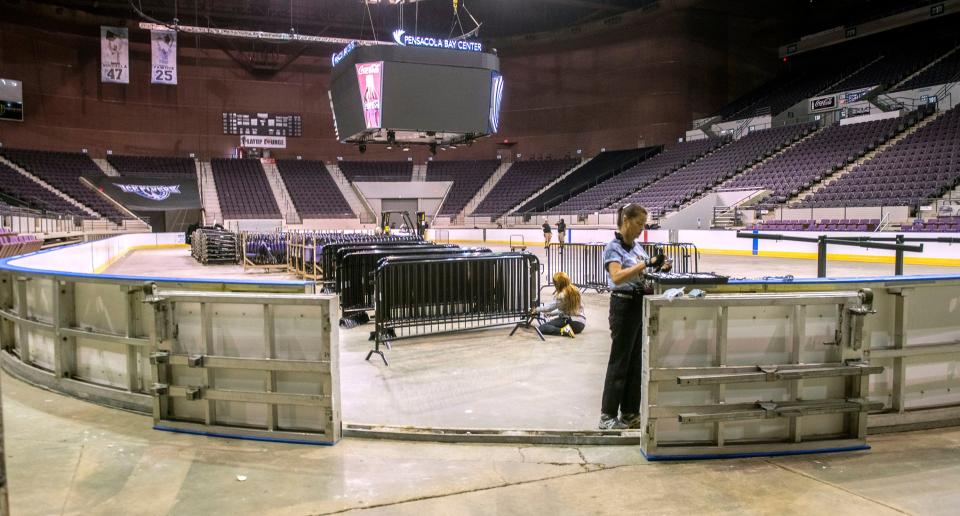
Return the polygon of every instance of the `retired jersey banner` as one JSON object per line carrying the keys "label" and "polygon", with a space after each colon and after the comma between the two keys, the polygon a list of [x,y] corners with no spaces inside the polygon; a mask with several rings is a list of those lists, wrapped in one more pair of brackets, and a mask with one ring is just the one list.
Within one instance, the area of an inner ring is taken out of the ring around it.
{"label": "retired jersey banner", "polygon": [[364,115],[366,129],[381,128],[382,106],[382,90],[383,62],[357,63],[356,68]]}
{"label": "retired jersey banner", "polygon": [[151,75],[151,83],[158,84],[177,85],[177,35],[175,31],[157,30],[151,32],[151,52],[152,56]]}
{"label": "retired jersey banner", "polygon": [[129,41],[127,28],[101,26],[101,81],[105,83],[116,83],[129,84]]}

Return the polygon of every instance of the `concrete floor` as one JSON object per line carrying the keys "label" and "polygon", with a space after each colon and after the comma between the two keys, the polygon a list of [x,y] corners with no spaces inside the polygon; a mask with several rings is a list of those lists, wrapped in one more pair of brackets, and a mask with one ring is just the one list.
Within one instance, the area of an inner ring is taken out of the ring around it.
{"label": "concrete floor", "polygon": [[[522,330],[508,338],[512,326],[396,341],[387,353],[389,368],[375,357],[370,362],[363,360],[374,343],[367,340],[373,324],[341,330],[341,406],[345,423],[435,428],[488,429],[593,430],[598,422],[602,383],[609,354],[610,339],[607,322],[608,296],[588,292],[583,296],[588,326],[577,338],[549,337],[543,342],[531,330]],[[242,268],[235,265],[199,266],[184,248],[132,252],[108,269],[109,274],[155,275],[172,277],[249,278],[292,279],[284,274],[243,273]],[[735,277],[748,277],[792,275],[796,277],[815,276],[815,261],[758,257],[702,255],[700,271],[713,271]],[[829,271],[836,276],[886,275],[892,272],[892,265],[850,262],[830,262]],[[960,267],[908,266],[907,274],[960,273]],[[535,246],[529,249],[543,258],[543,248]],[[543,293],[547,297],[553,291],[547,288]]]}
{"label": "concrete floor", "polygon": [[238,441],[153,431],[148,417],[106,408],[47,392],[3,375],[3,407],[11,513],[20,516],[59,514],[295,515],[345,513],[420,515],[501,514],[615,514],[649,512],[661,514],[895,514],[954,515],[960,502],[960,428],[873,436],[871,452],[679,463],[646,463],[636,446],[565,447],[418,443],[347,439],[332,447]]}
{"label": "concrete floor", "polygon": [[[663,514],[819,514],[956,514],[960,500],[960,428],[870,436],[871,452],[680,463],[646,463],[636,446],[531,446],[419,443],[346,438],[333,448],[220,439],[153,431],[150,418],[90,404],[38,389],[3,375],[2,380],[7,463],[12,515],[76,514],[326,514],[348,512],[380,514],[593,514],[652,512]],[[595,423],[602,373],[608,347],[605,296],[586,295],[589,328],[576,339],[556,337],[542,343],[530,332],[507,339],[508,328],[398,342],[390,354],[392,366],[363,362],[368,327],[341,332],[344,420],[355,422],[415,421],[417,425],[470,426],[499,425],[506,414],[513,423],[540,428],[574,428]],[[133,252],[107,272],[231,278],[244,274],[236,267],[199,268],[180,250]],[[812,261],[706,256],[700,268],[740,276],[793,274],[806,277]],[[886,274],[888,265],[831,263],[834,275]],[[929,267],[914,273],[941,272]]]}

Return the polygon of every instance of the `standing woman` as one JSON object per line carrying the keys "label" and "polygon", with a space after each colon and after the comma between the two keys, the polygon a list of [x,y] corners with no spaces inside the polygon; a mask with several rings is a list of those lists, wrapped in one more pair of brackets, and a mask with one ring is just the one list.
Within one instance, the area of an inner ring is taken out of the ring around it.
{"label": "standing woman", "polygon": [[552,230],[549,222],[545,221],[542,226],[543,230],[544,238],[544,249],[548,248],[551,240],[552,234]]}
{"label": "standing woman", "polygon": [[661,254],[651,258],[636,241],[645,228],[647,220],[647,210],[638,204],[629,204],[621,208],[618,219],[619,231],[604,250],[603,259],[611,292],[609,315],[612,344],[603,390],[599,429],[610,430],[639,427],[641,420],[640,413],[642,362],[642,301],[644,293],[644,269],[651,268],[668,271],[671,265],[669,261],[664,262]]}

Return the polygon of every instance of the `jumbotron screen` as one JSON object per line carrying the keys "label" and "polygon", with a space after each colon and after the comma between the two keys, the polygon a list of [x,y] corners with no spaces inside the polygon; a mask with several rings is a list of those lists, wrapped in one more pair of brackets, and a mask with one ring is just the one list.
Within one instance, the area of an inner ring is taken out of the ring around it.
{"label": "jumbotron screen", "polygon": [[0,120],[23,121],[23,111],[22,82],[18,80],[4,79],[0,77]]}
{"label": "jumbotron screen", "polygon": [[335,54],[330,90],[330,97],[338,139],[342,142],[361,143],[386,143],[390,141],[417,143],[456,143],[495,133],[499,124],[499,109],[504,80],[499,72],[499,59],[493,54],[452,49],[378,45],[348,47],[338,59]]}

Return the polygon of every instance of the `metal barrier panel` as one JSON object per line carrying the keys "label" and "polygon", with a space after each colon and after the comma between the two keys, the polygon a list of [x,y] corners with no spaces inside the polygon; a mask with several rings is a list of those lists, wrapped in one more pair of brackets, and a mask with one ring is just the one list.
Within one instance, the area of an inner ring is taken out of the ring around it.
{"label": "metal barrier panel", "polygon": [[150,375],[147,362],[149,343],[144,327],[142,283],[98,281],[94,278],[26,275],[3,272],[0,276],[0,341],[4,368],[13,375],[33,383],[99,403],[145,412],[150,406],[148,387]]}
{"label": "metal barrier panel", "polygon": [[488,253],[492,251],[485,248],[461,248],[455,245],[424,246],[408,247],[389,246],[385,248],[373,247],[357,252],[353,247],[339,250],[335,290],[340,296],[341,307],[344,312],[373,310],[374,306],[374,297],[375,285],[373,273],[381,259],[392,256],[400,256],[415,255],[422,258],[440,257],[465,254]]}
{"label": "metal barrier panel", "polygon": [[539,260],[531,253],[492,253],[480,255],[447,257],[434,259],[415,257],[396,257],[382,259],[375,272],[376,286],[375,331],[376,349],[370,353],[380,353],[380,344],[389,345],[390,341],[422,335],[467,330],[500,325],[515,324],[526,320],[532,308],[539,304]]}
{"label": "metal barrier panel", "polygon": [[884,366],[883,374],[871,376],[869,398],[884,405],[869,415],[870,433],[911,430],[960,424],[960,375],[951,373],[960,369],[960,318],[957,314],[960,306],[960,279],[955,276],[930,276],[898,277],[892,276],[872,279],[863,278],[779,281],[738,281],[710,288],[710,292],[750,293],[759,292],[802,292],[871,288],[874,294],[873,308],[878,312],[865,320],[863,332],[866,336],[865,353],[872,364]]}
{"label": "metal barrier panel", "polygon": [[648,255],[652,256],[655,254],[663,253],[665,257],[673,261],[672,272],[679,273],[695,273],[699,272],[699,252],[694,244],[690,243],[642,243],[643,248]]}
{"label": "metal barrier panel", "polygon": [[[345,258],[351,254],[369,251],[383,251],[392,250],[402,255],[404,251],[417,250],[426,250],[446,248],[459,248],[455,245],[447,245],[435,244],[425,241],[412,243],[402,242],[368,243],[358,244],[334,244],[329,251],[332,256],[329,268],[330,273],[324,277],[325,288],[330,291],[339,293],[344,280],[353,272],[344,270]],[[357,262],[355,257],[348,266],[355,266]],[[373,265],[377,264],[375,259]],[[372,271],[373,267],[368,270]]]}
{"label": "metal barrier panel", "polygon": [[362,242],[337,242],[324,244],[316,248],[315,256],[315,260],[319,262],[321,276],[325,283],[332,286],[336,281],[337,259],[337,253],[342,249],[349,247],[358,250],[371,247],[380,246],[393,246],[408,247],[415,246],[434,245],[430,242],[410,238],[390,237],[385,237],[381,240],[373,240]]}
{"label": "metal barrier panel", "polygon": [[339,343],[336,319],[336,296],[297,294],[248,294],[156,290],[148,299],[154,305],[155,323],[151,336],[155,350],[150,358],[155,376],[153,414],[156,428],[210,434],[326,444],[336,443],[340,439]]}
{"label": "metal barrier panel", "polygon": [[[606,244],[595,243],[591,244],[550,244],[546,250],[546,283],[552,281],[552,275],[557,272],[565,272],[570,276],[573,284],[582,289],[593,289],[599,292],[607,290],[607,277],[603,262],[603,254]],[[651,256],[660,252],[673,261],[673,273],[693,273],[698,272],[699,253],[693,244],[683,243],[641,243],[646,253]]]}
{"label": "metal barrier panel", "polygon": [[866,362],[864,320],[872,315],[872,292],[839,291],[771,294],[711,294],[703,298],[649,296],[644,299],[643,380],[642,394],[643,450],[650,460],[866,449],[867,411],[880,409],[882,403],[868,400],[869,375],[882,373],[883,367]]}

